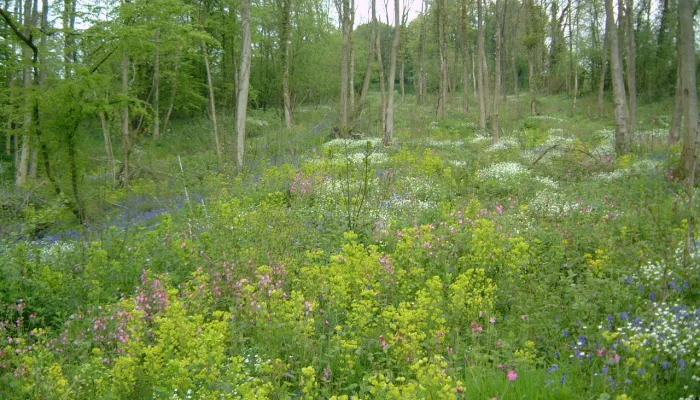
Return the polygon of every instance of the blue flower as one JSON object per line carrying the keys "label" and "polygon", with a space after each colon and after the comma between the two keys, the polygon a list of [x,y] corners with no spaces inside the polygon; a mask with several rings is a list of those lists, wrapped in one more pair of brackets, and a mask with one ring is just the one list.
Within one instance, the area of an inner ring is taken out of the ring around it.
{"label": "blue flower", "polygon": [[579,345],[583,347],[584,346],[586,346],[588,342],[587,341],[587,337],[584,335],[580,335],[578,338]]}
{"label": "blue flower", "polygon": [[558,370],[559,368],[558,364],[554,364],[548,369],[548,373],[552,373]]}

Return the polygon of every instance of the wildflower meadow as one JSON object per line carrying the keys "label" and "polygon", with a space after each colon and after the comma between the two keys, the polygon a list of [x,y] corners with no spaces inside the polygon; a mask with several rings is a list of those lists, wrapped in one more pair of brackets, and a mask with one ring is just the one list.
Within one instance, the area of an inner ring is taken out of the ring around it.
{"label": "wildflower meadow", "polygon": [[[696,399],[700,391],[700,263],[697,194],[671,176],[680,150],[655,140],[667,127],[657,119],[640,115],[638,145],[630,155],[615,157],[608,120],[591,121],[564,111],[557,98],[543,100],[540,117],[519,117],[513,100],[498,143],[476,128],[473,119],[456,115],[434,122],[429,107],[398,107],[396,144],[385,148],[369,129],[360,139],[331,139],[324,108],[299,108],[295,135],[279,136],[280,120],[267,114],[253,115],[252,123],[264,133],[250,139],[250,166],[238,173],[214,166],[215,154],[191,144],[169,150],[182,156],[143,157],[143,170],[158,171],[134,181],[131,190],[107,189],[97,177],[90,187],[88,207],[102,210],[105,217],[84,228],[58,223],[67,210],[61,202],[27,209],[17,225],[6,224],[0,244],[0,399]],[[198,138],[198,125],[179,122],[178,130]],[[143,154],[159,154],[155,144]]]}

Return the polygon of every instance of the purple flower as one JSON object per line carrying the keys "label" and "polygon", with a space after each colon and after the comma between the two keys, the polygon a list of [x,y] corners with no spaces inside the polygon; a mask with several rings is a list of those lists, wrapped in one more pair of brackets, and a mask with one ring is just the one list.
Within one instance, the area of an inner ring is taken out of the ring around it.
{"label": "purple flower", "polygon": [[578,344],[583,347],[584,346],[586,346],[588,342],[587,341],[587,337],[584,335],[580,335],[578,338]]}
{"label": "purple flower", "polygon": [[558,364],[554,364],[548,369],[548,373],[553,373],[559,369],[559,368]]}

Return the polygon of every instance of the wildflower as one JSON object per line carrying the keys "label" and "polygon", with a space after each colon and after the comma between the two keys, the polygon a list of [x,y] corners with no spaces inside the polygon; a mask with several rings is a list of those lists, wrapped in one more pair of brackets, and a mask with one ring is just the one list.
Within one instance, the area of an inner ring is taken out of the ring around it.
{"label": "wildflower", "polygon": [[489,321],[491,324],[495,324],[496,322],[496,317],[491,317],[490,316]]}
{"label": "wildflower", "polygon": [[528,320],[528,316],[524,314],[520,317],[523,321],[527,321]]}
{"label": "wildflower", "polygon": [[556,372],[559,368],[558,364],[554,364],[548,369],[548,373],[552,373]]}
{"label": "wildflower", "polygon": [[483,326],[474,321],[471,324],[472,332],[473,334],[482,332],[483,330]]}
{"label": "wildflower", "polygon": [[182,248],[180,249],[184,249],[186,246],[186,241],[183,241],[180,247]]}
{"label": "wildflower", "polygon": [[517,380],[518,376],[517,372],[514,370],[512,369],[508,372],[507,377],[509,381],[513,381]]}

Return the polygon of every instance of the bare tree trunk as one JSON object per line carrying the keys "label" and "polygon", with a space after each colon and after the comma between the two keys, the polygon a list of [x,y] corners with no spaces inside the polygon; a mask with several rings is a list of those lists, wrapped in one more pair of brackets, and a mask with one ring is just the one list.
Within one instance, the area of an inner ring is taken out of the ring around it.
{"label": "bare tree trunk", "polygon": [[377,59],[379,70],[379,81],[382,103],[381,113],[382,129],[383,134],[386,130],[386,123],[387,96],[385,84],[385,77],[382,57],[381,46],[381,33],[378,28],[377,32],[375,44],[376,47],[375,52]]}
{"label": "bare tree trunk", "polygon": [[479,99],[479,127],[482,131],[486,129],[487,115],[487,102],[485,88],[487,84],[485,78],[487,74],[485,70],[485,30],[483,18],[482,0],[477,0],[477,10],[478,36],[477,40],[478,64],[478,85],[479,91],[478,95]]}
{"label": "bare tree trunk", "polygon": [[637,100],[636,77],[636,46],[634,26],[634,0],[626,0],[626,24],[627,30],[626,34],[627,44],[627,81],[629,92],[629,125],[628,134],[630,143],[635,133],[637,122]]}
{"label": "bare tree trunk", "polygon": [[458,69],[458,59],[460,51],[460,45],[459,40],[456,40],[454,46],[454,50],[452,67],[449,71],[450,91],[450,99],[449,104],[451,105],[455,103],[457,86],[457,82],[459,74]]}
{"label": "bare tree trunk", "polygon": [[[169,104],[168,109],[164,118],[163,123],[163,130],[167,135],[168,130],[168,126],[174,107],[178,86],[179,79],[180,59],[180,50],[178,46],[176,53],[173,79],[171,83],[171,91]],[[238,85],[236,82],[236,88]]]}
{"label": "bare tree trunk", "polygon": [[682,150],[680,164],[679,177],[687,182],[691,188],[695,183],[697,165],[698,125],[698,112],[695,44],[694,21],[693,0],[679,0],[680,30],[679,56],[681,65],[681,81],[683,105],[683,118],[685,122],[682,133]]}
{"label": "bare tree trunk", "polygon": [[350,7],[349,41],[349,78],[348,85],[349,101],[348,110],[349,118],[352,118],[352,111],[355,107],[355,60],[354,37],[354,28],[355,6],[355,1],[352,0]]}
{"label": "bare tree trunk", "polygon": [[598,113],[599,117],[603,115],[604,109],[604,90],[607,70],[607,66],[609,49],[609,41],[610,37],[608,24],[606,24],[603,42],[603,49],[601,55],[601,70],[599,83],[598,90]]}
{"label": "bare tree trunk", "polygon": [[[27,109],[24,118],[21,153],[19,157],[19,164],[16,173],[16,184],[21,185],[25,184],[28,177],[28,173],[30,153],[30,134],[32,127],[32,112],[31,101],[29,93],[32,83],[32,68],[31,64],[32,56],[32,50],[27,46],[23,46],[23,57],[26,63],[23,77],[24,81],[23,86],[27,95],[25,101]],[[29,0],[25,0],[24,13],[25,36],[30,38],[32,25],[32,2]]]}
{"label": "bare tree trunk", "polygon": [[401,101],[402,103],[405,102],[405,63],[403,59],[402,59],[401,63],[400,76],[400,81]]}
{"label": "bare tree trunk", "polygon": [[668,140],[670,145],[677,143],[680,139],[680,133],[683,111],[683,97],[681,77],[681,61],[682,55],[679,51],[678,58],[677,75],[674,108],[671,125],[669,133],[669,138]]}
{"label": "bare tree trunk", "polygon": [[467,0],[460,0],[460,11],[461,17],[459,30],[460,30],[462,54],[462,80],[463,102],[462,106],[464,115],[467,115],[469,111],[469,103],[468,99],[469,91],[468,50],[468,46],[466,34],[468,29]]}
{"label": "bare tree trunk", "polygon": [[628,113],[620,53],[619,51],[617,29],[614,18],[612,0],[606,0],[606,16],[610,43],[611,57],[611,75],[613,83],[614,97],[614,109],[616,125],[615,140],[615,146],[617,154],[624,154],[630,152],[629,130],[627,117]]}
{"label": "bare tree trunk", "polygon": [[[105,111],[101,109],[98,113],[100,119],[105,145],[105,151],[106,153],[111,184],[114,184],[116,180],[116,175],[115,160],[112,147],[111,140],[110,128],[108,119]],[[95,98],[97,99],[97,93],[94,93]]]}
{"label": "bare tree trunk", "polygon": [[350,43],[349,0],[341,0],[342,4],[340,8],[341,22],[343,38],[342,47],[341,77],[340,106],[340,113],[341,117],[339,135],[345,137],[348,133],[349,128],[348,123],[348,101],[349,97],[348,93],[349,79],[349,63]]}
{"label": "bare tree trunk", "polygon": [[14,87],[15,83],[14,74],[10,73],[8,85],[9,89],[9,95],[7,119],[7,127],[5,145],[5,152],[8,156],[12,155],[12,142],[14,134],[14,124],[13,113],[12,109],[14,108]]}
{"label": "bare tree trunk", "polygon": [[[573,96],[573,109],[575,112],[577,104],[579,87],[578,72],[578,59],[575,64],[573,64],[574,83]],[[578,47],[579,33],[579,16],[580,6],[577,2],[577,6],[575,16],[575,39]]]}
{"label": "bare tree trunk", "polygon": [[474,96],[479,102],[479,96],[476,73],[477,71],[475,60],[476,54],[472,53],[471,57],[472,69],[471,78],[472,76],[472,86],[474,94]]}
{"label": "bare tree trunk", "polygon": [[206,44],[203,44],[203,53],[204,59],[207,78],[209,101],[210,115],[212,122],[213,133],[215,145],[215,150],[217,155],[217,159],[220,164],[222,160],[222,156],[217,123],[216,109],[214,87],[211,74],[211,70],[209,61],[207,48]]}
{"label": "bare tree trunk", "polygon": [[527,45],[528,53],[528,84],[530,99],[530,111],[531,115],[537,115],[536,85],[535,64],[537,60],[537,49],[538,43],[536,26],[536,11],[534,3],[534,0],[525,0],[526,2],[528,17],[528,22],[526,25],[526,30],[528,41]]}
{"label": "bare tree trunk", "polygon": [[395,88],[395,81],[397,65],[397,57],[401,33],[401,20],[400,15],[399,0],[394,0],[395,22],[395,33],[392,47],[389,77],[388,88],[388,97],[386,113],[386,128],[383,134],[383,143],[386,147],[392,145],[394,140],[394,110]]}
{"label": "bare tree trunk", "polygon": [[130,127],[129,106],[127,98],[129,91],[129,67],[130,63],[128,53],[124,51],[121,68],[121,77],[122,93],[124,97],[124,104],[122,114],[121,128],[122,134],[122,144],[123,160],[121,182],[124,187],[128,188],[130,184],[130,158],[131,144]]}
{"label": "bare tree trunk", "polygon": [[250,68],[251,62],[251,31],[250,27],[251,7],[250,0],[241,0],[242,32],[242,40],[241,63],[239,79],[236,118],[237,130],[237,156],[236,160],[238,170],[242,170],[243,166],[245,150],[245,134],[247,107],[249,91]]}
{"label": "bare tree trunk", "polygon": [[426,0],[422,0],[422,21],[420,41],[420,62],[419,83],[418,104],[423,105],[425,101],[426,87],[426,77],[427,71],[426,62],[427,64],[426,55],[427,27],[427,7]]}
{"label": "bare tree trunk", "polygon": [[369,50],[369,55],[367,63],[366,70],[360,95],[360,98],[355,110],[355,115],[353,119],[358,119],[361,115],[365,104],[371,81],[372,73],[372,68],[375,55],[375,48],[377,28],[376,13],[376,0],[372,0],[371,6],[372,10],[372,27]]}
{"label": "bare tree trunk", "polygon": [[436,21],[438,36],[438,43],[440,63],[439,93],[436,113],[438,119],[444,118],[447,100],[448,82],[447,48],[445,18],[445,5],[444,0],[435,0],[436,10]]}
{"label": "bare tree trunk", "polygon": [[500,13],[500,0],[496,0],[496,7],[495,15],[496,23],[496,35],[495,42],[496,46],[495,57],[495,75],[494,84],[493,105],[492,128],[492,138],[495,144],[499,139],[500,128],[499,119],[499,106],[502,74],[501,73],[501,60],[502,34],[502,25]]}
{"label": "bare tree trunk", "polygon": [[283,96],[285,121],[287,128],[292,128],[294,124],[293,122],[292,107],[290,84],[289,63],[289,44],[291,36],[291,23],[290,19],[291,7],[291,0],[282,0],[282,25],[281,52],[283,76]]}
{"label": "bare tree trunk", "polygon": [[153,128],[153,137],[157,139],[160,138],[160,112],[159,108],[160,90],[160,29],[156,29],[155,36],[155,44],[154,67],[154,75],[153,79],[154,91],[153,107],[154,111]]}

